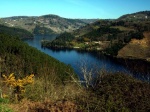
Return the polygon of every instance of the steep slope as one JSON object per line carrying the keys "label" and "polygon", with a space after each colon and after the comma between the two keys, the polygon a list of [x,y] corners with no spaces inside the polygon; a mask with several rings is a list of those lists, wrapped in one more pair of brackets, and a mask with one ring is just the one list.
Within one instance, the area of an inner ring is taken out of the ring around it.
{"label": "steep slope", "polygon": [[51,75],[49,76],[54,77],[57,79],[58,83],[61,83],[61,81],[66,80],[69,78],[66,72],[71,73],[73,73],[73,69],[70,67],[66,65],[47,55],[39,51],[35,48],[31,47],[19,39],[21,35],[19,35],[17,31],[23,32],[21,33],[24,34],[24,32],[20,31],[20,29],[15,28],[15,30],[12,35],[12,33],[13,32],[7,33],[13,29],[13,28],[6,27],[8,32],[2,32],[0,29],[0,66],[0,74],[7,74],[14,73],[19,77],[23,77],[23,76],[28,74],[33,73],[37,76],[40,76],[44,74]]}
{"label": "steep slope", "polygon": [[133,39],[128,43],[130,44],[128,44],[119,51],[117,56],[119,57],[126,58],[132,58],[145,59],[150,61],[150,32],[144,32],[144,37],[146,37],[140,40],[134,39]]}
{"label": "steep slope", "polygon": [[21,39],[33,38],[33,34],[30,32],[26,30],[18,28],[15,28],[11,27],[13,28],[5,26],[4,25],[0,25],[0,33],[4,33],[6,34],[10,33],[8,34],[12,36],[19,37]]}

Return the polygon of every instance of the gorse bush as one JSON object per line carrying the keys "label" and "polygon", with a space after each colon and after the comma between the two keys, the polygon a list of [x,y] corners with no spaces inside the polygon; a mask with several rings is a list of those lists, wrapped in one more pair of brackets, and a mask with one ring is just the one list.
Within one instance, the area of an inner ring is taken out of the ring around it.
{"label": "gorse bush", "polygon": [[4,79],[4,81],[3,81],[5,84],[11,88],[13,88],[13,90],[12,94],[14,94],[16,98],[15,100],[18,100],[16,101],[20,100],[20,98],[23,93],[24,91],[25,93],[25,86],[29,84],[32,84],[34,81],[33,77],[35,76],[32,74],[29,76],[24,77],[26,78],[20,79],[16,79],[13,73],[12,74],[8,75],[10,76],[2,75]]}

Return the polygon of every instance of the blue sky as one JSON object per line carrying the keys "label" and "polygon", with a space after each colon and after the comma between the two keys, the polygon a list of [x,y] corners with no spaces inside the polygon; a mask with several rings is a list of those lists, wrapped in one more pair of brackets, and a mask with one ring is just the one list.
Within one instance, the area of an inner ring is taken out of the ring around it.
{"label": "blue sky", "polygon": [[119,17],[122,15],[136,12],[141,11],[150,10],[150,0],[0,0],[0,17],[20,16],[39,16],[49,14],[53,14],[58,15],[62,17],[69,18],[89,18],[110,19],[114,19]]}

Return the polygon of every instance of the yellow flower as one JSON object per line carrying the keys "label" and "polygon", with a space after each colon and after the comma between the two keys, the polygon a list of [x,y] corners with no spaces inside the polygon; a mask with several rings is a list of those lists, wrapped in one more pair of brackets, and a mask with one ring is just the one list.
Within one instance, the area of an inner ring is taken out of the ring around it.
{"label": "yellow flower", "polygon": [[8,79],[15,78],[14,75],[14,73],[13,73],[9,75]]}
{"label": "yellow flower", "polygon": [[8,98],[8,95],[4,94],[2,94],[3,98]]}
{"label": "yellow flower", "polygon": [[25,86],[34,82],[34,78],[33,80],[34,74],[32,74],[28,76],[26,76],[26,77],[22,79],[17,79],[17,81],[14,75],[14,73],[13,73],[11,74],[7,77],[6,75],[3,75],[4,79],[4,81],[6,84],[7,85],[13,87],[14,89],[18,89],[15,87],[19,87],[19,90],[16,91],[20,92],[18,91],[25,92],[24,86]]}

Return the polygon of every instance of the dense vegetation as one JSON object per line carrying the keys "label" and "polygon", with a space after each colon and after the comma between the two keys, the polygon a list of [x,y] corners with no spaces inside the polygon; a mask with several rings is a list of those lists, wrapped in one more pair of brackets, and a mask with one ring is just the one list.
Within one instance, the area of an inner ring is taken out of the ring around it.
{"label": "dense vegetation", "polygon": [[0,25],[0,33],[3,33],[8,34],[15,37],[20,37],[21,39],[32,38],[33,38],[33,34],[23,29],[15,28],[12,27],[12,28],[2,25]]}
{"label": "dense vegetation", "polygon": [[[119,30],[119,29],[107,27],[101,27],[99,28],[94,30],[82,36],[84,39],[84,37],[88,38],[92,41],[98,41],[109,40],[110,42],[110,39],[115,39],[117,34],[122,32]],[[105,37],[102,35],[106,34],[109,36],[105,36]],[[109,37],[111,34],[111,38]]]}
{"label": "dense vegetation", "polygon": [[[18,102],[18,105],[14,104],[11,108],[13,107],[13,110],[17,109],[17,111],[15,112],[20,112],[22,106],[20,107],[22,104],[25,110],[37,112],[38,111],[50,111],[54,112],[56,111],[69,112],[70,110],[74,112],[81,112],[121,112],[136,112],[134,111],[146,112],[150,111],[150,105],[149,101],[150,97],[149,91],[150,93],[150,84],[137,80],[132,77],[127,75],[128,74],[116,73],[112,74],[104,72],[101,74],[96,74],[98,75],[95,80],[93,78],[94,84],[94,85],[90,87],[86,88],[83,86],[81,87],[77,82],[73,84],[74,83],[65,84],[65,86],[63,85],[53,85],[52,81],[49,76],[45,78],[41,76],[41,78],[39,79],[35,78],[35,81],[33,85],[27,86],[26,91],[24,95],[24,97],[29,99],[35,102],[33,102],[26,101]],[[5,105],[3,104],[8,105],[9,100],[4,98],[0,98],[0,109],[12,111],[10,109],[10,106],[2,106]],[[43,101],[40,100],[44,98],[48,98],[47,99]],[[42,101],[40,102],[36,102],[34,101]],[[45,92],[45,88],[47,89]]]}
{"label": "dense vegetation", "polygon": [[64,47],[68,48],[72,47],[71,43],[70,42],[74,39],[76,38],[71,34],[66,32],[64,33],[63,33],[60,35],[56,37],[56,39],[50,42],[46,42],[46,41],[42,43],[43,45],[43,46],[48,47],[51,48],[49,47],[54,48],[64,48]]}
{"label": "dense vegetation", "polygon": [[[43,74],[43,72],[48,72],[46,73],[50,75],[53,73],[59,79],[58,82],[63,79],[67,79],[66,71],[67,72],[73,72],[71,68],[58,61],[51,57],[41,52],[34,48],[30,47],[25,43],[23,43],[20,39],[6,34],[0,33],[0,56],[1,60],[4,60],[1,63],[1,73],[5,73],[8,74],[12,72],[18,75],[19,76],[31,73],[33,73],[38,76]],[[48,71],[49,69],[49,73]]]}
{"label": "dense vegetation", "polygon": [[117,74],[112,74],[106,75],[101,78],[97,82],[94,88],[90,89],[86,96],[82,96],[82,98],[79,98],[79,103],[82,104],[82,105],[85,110],[86,107],[89,111],[96,112],[146,112],[150,111],[150,101],[149,103],[150,96],[149,91],[150,93],[150,86],[148,83],[144,83],[134,79],[130,76],[121,74],[122,73],[115,73]]}

